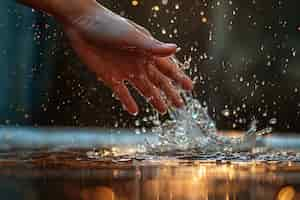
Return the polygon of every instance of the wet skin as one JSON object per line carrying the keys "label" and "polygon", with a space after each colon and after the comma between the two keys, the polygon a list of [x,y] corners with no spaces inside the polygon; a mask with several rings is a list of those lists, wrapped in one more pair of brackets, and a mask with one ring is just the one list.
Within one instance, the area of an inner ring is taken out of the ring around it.
{"label": "wet skin", "polygon": [[64,27],[72,46],[78,55],[91,71],[95,72],[99,80],[103,81],[105,85],[111,88],[121,102],[124,108],[131,114],[136,114],[140,111],[134,99],[131,95],[125,83],[127,82],[136,88],[159,112],[165,113],[169,105],[180,107],[184,104],[179,93],[174,85],[176,84],[187,90],[191,90],[193,87],[192,81],[186,76],[170,58],[176,51],[177,47],[175,44],[167,44],[154,39],[146,29],[138,25],[133,22],[118,15],[105,8],[94,0],[73,0],[71,4],[69,0],[19,0],[20,2],[37,9],[42,10],[54,16]]}

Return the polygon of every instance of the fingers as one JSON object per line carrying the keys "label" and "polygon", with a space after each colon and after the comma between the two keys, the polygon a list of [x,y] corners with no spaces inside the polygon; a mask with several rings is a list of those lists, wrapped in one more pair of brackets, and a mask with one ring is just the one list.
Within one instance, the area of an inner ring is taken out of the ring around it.
{"label": "fingers", "polygon": [[165,113],[167,111],[167,107],[164,101],[161,97],[160,91],[151,83],[147,77],[138,77],[140,78],[135,78],[130,81],[133,83],[133,84],[146,99],[161,113]]}
{"label": "fingers", "polygon": [[135,101],[131,95],[128,89],[125,85],[124,83],[120,83],[112,86],[112,89],[122,103],[124,108],[131,114],[133,115],[137,115],[139,111],[138,108],[138,107]]}
{"label": "fingers", "polygon": [[157,57],[156,62],[157,69],[172,80],[173,80],[183,88],[183,89],[188,90],[192,90],[193,88],[193,83],[191,79],[181,71],[175,63],[168,58],[158,58]]}
{"label": "fingers", "polygon": [[175,88],[171,82],[169,78],[168,78],[160,72],[158,71],[156,67],[152,66],[153,67],[149,68],[149,77],[152,82],[159,88],[164,92],[167,97],[172,103],[172,104],[177,107],[181,107],[185,104],[184,103],[179,93]]}

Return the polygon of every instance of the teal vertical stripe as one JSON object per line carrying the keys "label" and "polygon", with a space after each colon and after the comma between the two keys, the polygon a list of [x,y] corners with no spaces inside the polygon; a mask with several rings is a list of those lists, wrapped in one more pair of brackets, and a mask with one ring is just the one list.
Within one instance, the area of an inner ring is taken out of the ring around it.
{"label": "teal vertical stripe", "polygon": [[[7,120],[14,122],[20,123],[28,121],[27,117],[30,116],[34,109],[38,108],[43,101],[41,93],[47,90],[51,76],[51,64],[44,59],[50,59],[52,58],[44,55],[50,45],[50,41],[47,42],[42,39],[44,26],[39,29],[35,28],[36,24],[41,23],[42,25],[47,24],[42,22],[41,14],[10,0],[4,1],[1,2],[0,11],[0,123]],[[35,71],[39,66],[43,71],[38,70],[40,74],[34,75]]]}

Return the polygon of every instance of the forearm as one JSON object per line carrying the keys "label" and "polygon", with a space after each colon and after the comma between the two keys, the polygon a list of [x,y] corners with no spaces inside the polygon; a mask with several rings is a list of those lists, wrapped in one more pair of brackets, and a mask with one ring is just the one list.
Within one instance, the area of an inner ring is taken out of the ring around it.
{"label": "forearm", "polygon": [[55,17],[64,21],[66,21],[70,18],[76,18],[76,17],[81,15],[87,11],[91,6],[95,6],[98,3],[94,0],[16,0],[19,2],[23,4],[31,7],[35,9],[41,10]]}

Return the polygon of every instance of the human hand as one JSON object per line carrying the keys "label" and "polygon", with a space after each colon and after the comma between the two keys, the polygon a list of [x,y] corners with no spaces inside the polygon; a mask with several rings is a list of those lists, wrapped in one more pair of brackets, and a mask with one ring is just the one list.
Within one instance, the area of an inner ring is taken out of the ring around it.
{"label": "human hand", "polygon": [[138,113],[138,108],[127,88],[125,82],[129,82],[132,85],[160,112],[164,113],[168,109],[164,96],[174,105],[178,107],[182,106],[183,102],[178,92],[174,86],[173,82],[180,85],[185,89],[192,90],[192,82],[177,66],[169,57],[175,53],[177,46],[174,44],[166,44],[155,39],[151,35],[147,30],[131,21],[120,16],[103,7],[94,0],[75,0],[71,2],[66,0],[51,0],[47,1],[33,0],[18,0],[21,2],[35,8],[43,10],[51,14],[62,23],[74,49],[82,60],[107,86],[111,87],[129,113],[134,114]]}
{"label": "human hand", "polygon": [[188,90],[192,89],[192,81],[167,57],[157,57],[151,56],[137,52],[127,51],[114,48],[103,47],[97,47],[83,39],[80,33],[73,29],[68,27],[66,31],[73,47],[83,61],[89,68],[91,71],[95,72],[99,79],[103,81],[107,86],[111,88],[122,103],[124,107],[130,114],[138,114],[138,107],[135,101],[131,95],[125,83],[127,82],[134,86],[158,111],[162,113],[166,112],[168,105],[167,105],[162,93],[163,92],[168,100],[176,107],[180,107],[184,104],[180,95],[172,83],[173,81],[180,85],[184,88]]}
{"label": "human hand", "polygon": [[174,44],[169,44],[161,42],[152,37],[149,37],[149,32],[144,28],[127,19],[120,16],[116,14],[102,6],[98,2],[87,7],[84,12],[77,16],[71,15],[71,17],[66,17],[64,21],[70,26],[74,28],[87,42],[93,43],[94,46],[99,46],[108,45],[113,48],[134,51],[156,56],[168,56],[175,53],[177,46]]}
{"label": "human hand", "polygon": [[169,105],[167,101],[171,102],[175,107],[180,107],[184,104],[179,93],[174,86],[173,82],[180,85],[185,89],[192,90],[192,82],[178,67],[169,57],[176,52],[176,45],[163,43],[153,38],[149,32],[144,28],[106,9],[100,5],[93,7],[91,11],[77,18],[70,23],[65,24],[67,34],[73,47],[83,61],[88,66],[91,71],[95,72],[99,79],[103,81],[107,86],[111,88],[122,103],[124,108],[131,114],[138,114],[138,107],[135,101],[131,95],[126,85],[126,82],[135,87],[160,113],[165,113]]}

